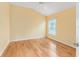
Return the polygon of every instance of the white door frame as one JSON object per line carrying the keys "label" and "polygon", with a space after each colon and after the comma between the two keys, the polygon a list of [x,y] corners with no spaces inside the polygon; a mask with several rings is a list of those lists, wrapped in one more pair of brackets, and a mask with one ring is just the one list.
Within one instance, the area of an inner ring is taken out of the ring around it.
{"label": "white door frame", "polygon": [[79,3],[76,3],[76,42],[78,46],[76,48],[76,56],[79,57]]}

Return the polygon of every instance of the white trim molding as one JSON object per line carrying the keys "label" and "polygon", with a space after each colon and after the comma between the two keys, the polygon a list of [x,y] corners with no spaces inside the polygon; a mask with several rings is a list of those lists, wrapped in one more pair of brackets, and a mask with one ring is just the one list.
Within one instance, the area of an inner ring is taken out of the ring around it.
{"label": "white trim molding", "polygon": [[2,56],[2,55],[8,46],[9,44],[9,42],[8,42],[0,53],[0,56]]}
{"label": "white trim molding", "polygon": [[45,35],[39,34],[34,34],[30,35],[22,35],[16,36],[14,40],[11,41],[17,41],[24,40],[37,39],[45,38]]}

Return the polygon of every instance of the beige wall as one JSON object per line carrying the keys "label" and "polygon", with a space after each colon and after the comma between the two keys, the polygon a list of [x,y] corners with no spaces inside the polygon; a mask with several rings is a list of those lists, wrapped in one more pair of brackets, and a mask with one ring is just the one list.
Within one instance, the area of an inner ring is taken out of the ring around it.
{"label": "beige wall", "polygon": [[10,34],[9,29],[9,12],[10,8],[9,10],[9,4],[7,3],[0,3],[0,56],[8,44],[9,42],[9,38]]}
{"label": "beige wall", "polygon": [[75,35],[76,37],[75,31],[76,33],[75,26],[76,21],[75,18],[76,20],[75,15],[75,8],[72,8],[56,14],[52,15],[46,17],[35,11],[29,8],[20,7],[18,6],[10,5],[7,3],[0,3],[0,54],[1,54],[9,42],[9,38],[11,42],[12,41],[26,39],[41,38],[45,37],[45,31],[46,33],[45,29],[46,31],[45,24],[46,24],[45,21],[47,21],[51,19],[52,18],[56,18],[57,20],[57,25],[56,23],[57,29],[56,28],[57,32],[56,36],[52,36],[48,34],[46,35],[50,38],[54,38],[53,39],[61,42],[65,44],[69,45],[73,47],[75,47],[74,44],[76,40],[76,39]]}
{"label": "beige wall", "polygon": [[59,13],[57,13],[53,15],[47,16],[47,21],[51,19],[56,18],[57,23],[56,26],[56,36],[50,35],[47,33],[47,36],[52,39],[56,40],[63,43],[73,47],[75,47],[74,44],[75,42],[76,44],[76,17],[75,12],[76,14],[75,8],[76,7],[72,8],[71,8],[67,10],[63,11]]}
{"label": "beige wall", "polygon": [[20,6],[11,5],[11,28],[10,26],[11,30],[11,41],[19,40],[26,39],[40,38],[45,37],[45,16],[44,16],[37,12],[29,8],[19,7]]}

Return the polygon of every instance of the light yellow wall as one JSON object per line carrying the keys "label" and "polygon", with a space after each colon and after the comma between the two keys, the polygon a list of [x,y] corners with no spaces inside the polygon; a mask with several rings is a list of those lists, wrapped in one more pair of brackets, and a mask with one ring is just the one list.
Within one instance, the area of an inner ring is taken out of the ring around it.
{"label": "light yellow wall", "polygon": [[20,7],[20,6],[11,5],[11,41],[23,39],[27,39],[40,38],[45,37],[45,16],[44,16],[37,12],[29,8]]}
{"label": "light yellow wall", "polygon": [[9,27],[10,23],[9,25],[10,20],[9,22],[9,16],[10,8],[8,3],[2,3],[1,1],[0,6],[0,56],[8,44],[9,42],[10,30],[9,32],[10,29]]}
{"label": "light yellow wall", "polygon": [[71,8],[67,10],[63,11],[59,13],[57,13],[53,15],[47,16],[47,21],[51,19],[56,18],[57,23],[56,26],[56,36],[49,35],[47,32],[47,36],[52,39],[56,40],[63,43],[73,47],[75,47],[74,43],[76,43],[76,17],[75,12],[76,14],[75,8],[76,7],[72,8]]}

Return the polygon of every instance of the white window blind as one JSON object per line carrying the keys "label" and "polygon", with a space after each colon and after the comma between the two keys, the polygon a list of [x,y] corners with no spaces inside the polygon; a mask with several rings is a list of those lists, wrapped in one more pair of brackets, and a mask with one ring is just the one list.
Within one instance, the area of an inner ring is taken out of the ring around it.
{"label": "white window blind", "polygon": [[48,23],[48,34],[55,35],[56,35],[56,19],[51,19],[53,20],[49,20]]}

